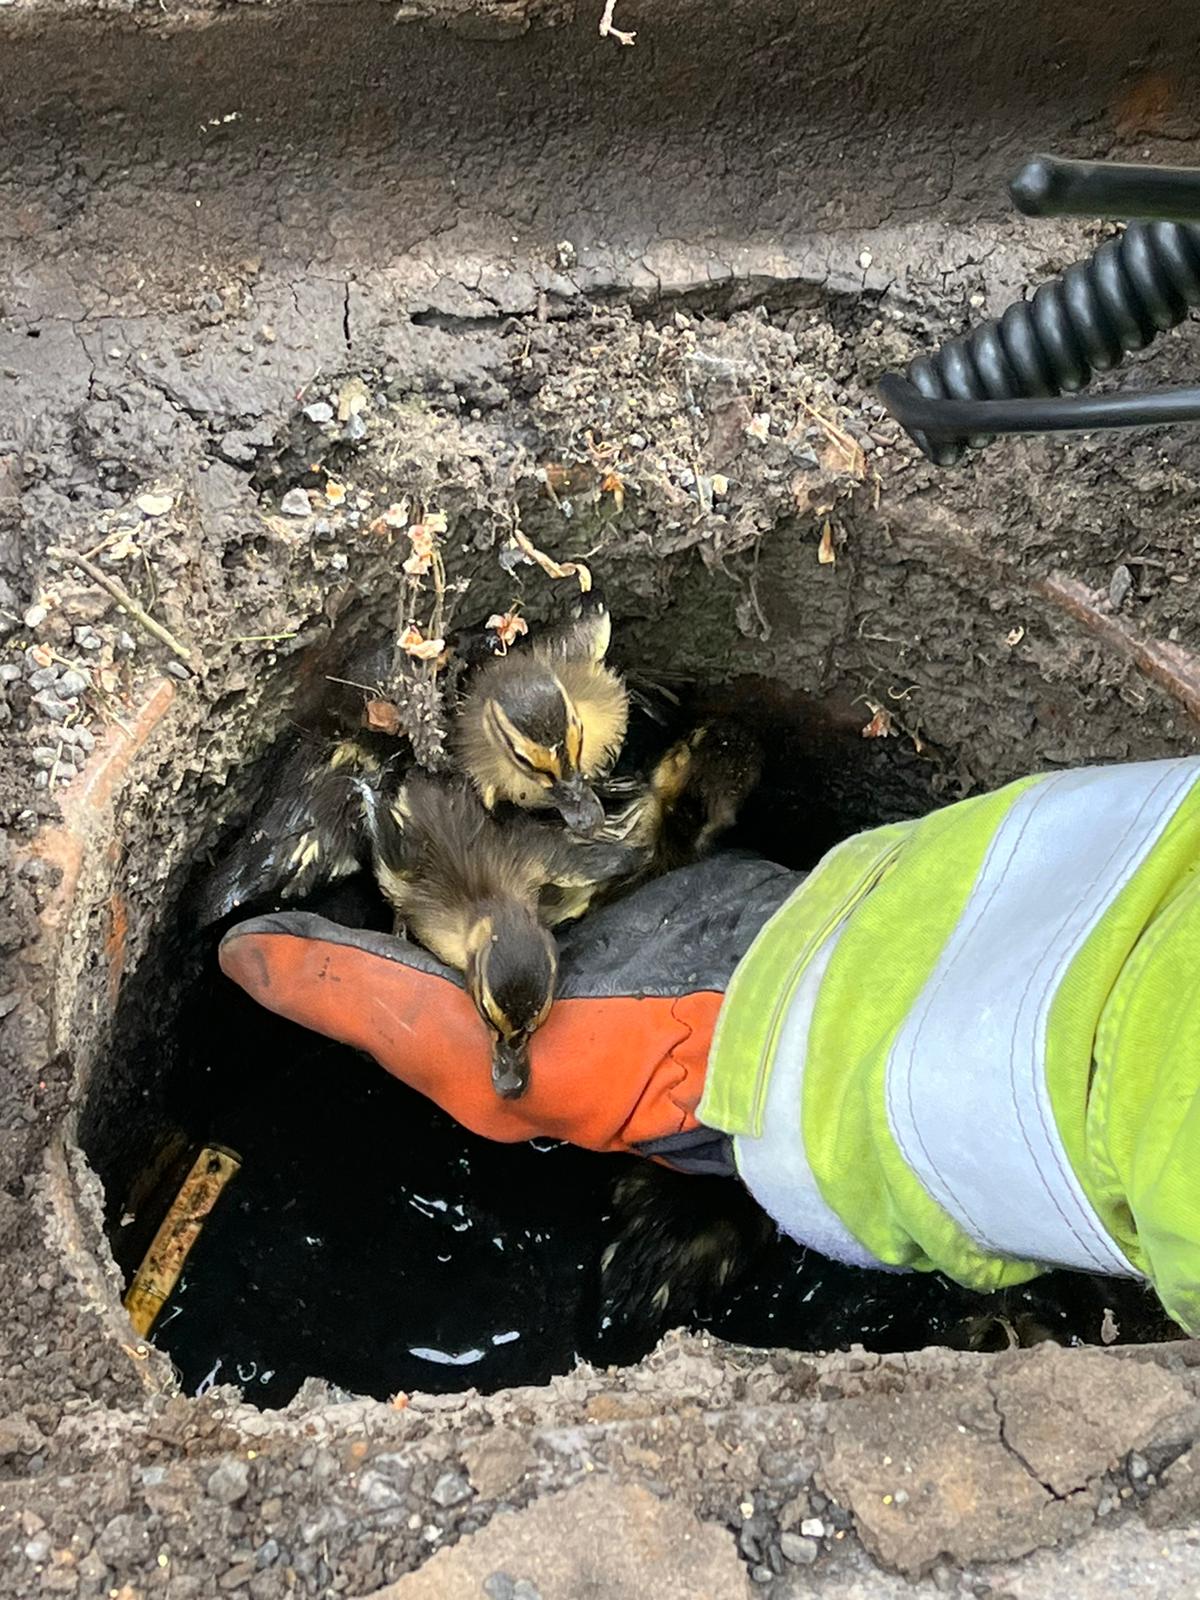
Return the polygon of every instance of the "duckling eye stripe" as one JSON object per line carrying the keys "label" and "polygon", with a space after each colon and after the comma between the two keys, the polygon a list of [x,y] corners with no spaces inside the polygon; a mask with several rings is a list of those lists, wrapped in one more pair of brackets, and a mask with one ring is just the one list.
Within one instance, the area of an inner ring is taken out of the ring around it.
{"label": "duckling eye stripe", "polygon": [[1198,773],[1194,759],[1114,767],[1103,773],[1061,773],[1031,788],[1017,800],[997,831],[959,923],[893,1044],[886,1067],[886,1102],[890,1129],[903,1156],[926,1190],[979,1245],[996,1253],[1111,1274],[1138,1275],[1102,1225],[1068,1160],[1046,1082],[1047,1023],[1057,989],[1090,933],[1158,841]]}
{"label": "duckling eye stripe", "polygon": [[845,926],[843,921],[810,961],[787,1010],[767,1090],[762,1137],[737,1136],[733,1144],[738,1173],[757,1201],[788,1236],[830,1258],[855,1266],[878,1268],[883,1265],[857,1240],[823,1198],[805,1153],[803,1134],[803,1085],[810,1023],[821,984]]}

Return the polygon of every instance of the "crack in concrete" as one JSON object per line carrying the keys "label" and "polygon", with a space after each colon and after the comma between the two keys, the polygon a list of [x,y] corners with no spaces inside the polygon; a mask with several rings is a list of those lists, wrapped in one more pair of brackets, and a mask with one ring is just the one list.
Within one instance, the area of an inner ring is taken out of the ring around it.
{"label": "crack in concrete", "polygon": [[1008,1436],[1006,1418],[993,1384],[989,1382],[986,1387],[998,1422],[998,1439],[1003,1449],[1016,1461],[1029,1477],[1043,1489],[1053,1501],[1064,1503],[1085,1492],[1088,1486],[1087,1482],[1063,1493],[1056,1490],[1051,1483],[1040,1475],[1032,1464]]}

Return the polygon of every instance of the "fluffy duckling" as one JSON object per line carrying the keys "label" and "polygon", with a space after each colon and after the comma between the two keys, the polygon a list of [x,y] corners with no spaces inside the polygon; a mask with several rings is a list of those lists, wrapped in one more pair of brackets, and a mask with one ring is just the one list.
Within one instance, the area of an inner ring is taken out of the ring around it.
{"label": "fluffy duckling", "polygon": [[660,1330],[712,1314],[745,1277],[775,1235],[775,1226],[742,1185],[732,1178],[680,1173],[644,1160],[617,1179],[611,1200],[611,1240],[600,1259],[600,1326],[611,1325],[615,1334],[628,1327]]}
{"label": "fluffy duckling", "polygon": [[387,780],[395,742],[366,734],[336,740],[300,738],[286,752],[268,784],[266,803],[203,883],[195,905],[199,926],[207,926],[243,907],[269,900],[285,902],[306,897],[317,889],[356,872],[371,859],[366,813]]}
{"label": "fluffy duckling", "polygon": [[631,802],[609,819],[600,837],[618,839],[649,852],[645,872],[656,875],[704,857],[736,821],[740,809],[761,778],[763,757],[759,741],[738,723],[724,719],[703,723],[667,750],[654,767],[647,783]]}
{"label": "fluffy duckling", "polygon": [[489,662],[474,674],[461,708],[456,730],[457,758],[488,811],[504,800],[527,810],[555,809],[569,828],[586,837],[600,832],[605,812],[592,784],[610,768],[621,750],[628,722],[629,700],[620,678],[604,662],[611,635],[611,619],[605,603],[594,590],[581,597],[576,617],[545,632],[530,644]]}
{"label": "fluffy duckling", "polygon": [[489,814],[467,780],[410,777],[391,802],[384,802],[372,820],[376,877],[396,911],[397,923],[443,962],[463,973],[470,996],[493,1037],[493,1086],[502,1098],[519,1098],[529,1083],[528,1042],[550,1013],[557,977],[557,948],[549,929],[582,914],[601,885],[629,872],[642,853],[635,846],[576,841],[561,829],[515,813],[500,823]]}

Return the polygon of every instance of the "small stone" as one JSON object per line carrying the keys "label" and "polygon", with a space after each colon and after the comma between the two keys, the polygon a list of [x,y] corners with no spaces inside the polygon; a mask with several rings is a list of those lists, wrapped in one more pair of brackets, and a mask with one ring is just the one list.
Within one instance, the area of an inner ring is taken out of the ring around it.
{"label": "small stone", "polygon": [[0,665],[0,682],[9,683],[16,681],[22,677],[22,668],[18,663],[10,661]]}
{"label": "small stone", "polygon": [[322,424],[332,422],[334,415],[333,407],[325,401],[317,401],[303,408],[303,415],[309,420],[318,424]]}
{"label": "small stone", "polygon": [[513,1600],[514,1583],[511,1577],[504,1571],[498,1571],[491,1574],[482,1584],[483,1591],[488,1600]]}
{"label": "small stone", "polygon": [[33,604],[27,608],[23,615],[23,623],[25,627],[32,630],[37,628],[45,621],[48,614],[48,608],[42,604]]}
{"label": "small stone", "polygon": [[866,271],[871,266],[873,259],[872,253],[868,250],[863,250],[860,254],[858,259],[861,270]]}
{"label": "small stone", "polygon": [[183,662],[173,658],[166,662],[166,671],[172,676],[182,681],[189,681],[192,675],[188,667]]}
{"label": "small stone", "polygon": [[89,753],[95,748],[96,741],[95,736],[88,728],[81,726],[75,728],[75,740],[78,747]]}
{"label": "small stone", "polygon": [[523,1578],[516,1581],[512,1590],[512,1600],[542,1600],[542,1593],[533,1582],[528,1579]]}
{"label": "small stone", "polygon": [[47,770],[54,766],[56,759],[56,751],[46,746],[34,747],[32,754],[34,765],[40,769]]}
{"label": "small stone", "polygon": [[75,698],[84,693],[90,686],[90,679],[76,669],[68,669],[58,681],[58,690],[60,694],[71,698]]}
{"label": "small stone", "polygon": [[42,1563],[49,1557],[51,1546],[51,1541],[45,1534],[39,1534],[27,1542],[24,1547],[25,1558],[34,1563]]}
{"label": "small stone", "polygon": [[137,508],[147,517],[156,518],[166,515],[172,508],[174,504],[173,496],[166,494],[147,493],[138,497],[136,501]]}
{"label": "small stone", "polygon": [[278,1541],[273,1538],[269,1538],[260,1546],[255,1555],[256,1566],[261,1569],[271,1565],[278,1560],[280,1549]]}
{"label": "small stone", "polygon": [[237,1504],[246,1494],[249,1486],[249,1469],[245,1463],[237,1460],[230,1460],[220,1464],[210,1475],[207,1481],[207,1492],[214,1499],[225,1505]]}
{"label": "small stone", "polygon": [[936,1565],[933,1570],[932,1577],[935,1587],[941,1592],[950,1594],[957,1586],[956,1575],[951,1567],[943,1562]]}
{"label": "small stone", "polygon": [[232,1591],[247,1583],[255,1575],[256,1569],[253,1562],[240,1562],[227,1570],[218,1581],[218,1587],[225,1591]]}
{"label": "small stone", "polygon": [[37,691],[51,688],[58,683],[58,669],[53,666],[40,668],[29,674],[29,681],[31,688]]}
{"label": "small stone", "polygon": [[70,760],[76,768],[81,768],[86,764],[87,758],[87,754],[79,745],[75,745],[69,748],[68,753]]}
{"label": "small stone", "polygon": [[91,626],[85,624],[75,626],[72,631],[72,639],[76,646],[82,649],[99,649],[102,641]]}
{"label": "small stone", "polygon": [[1114,571],[1110,581],[1108,594],[1110,605],[1114,611],[1119,611],[1130,594],[1133,588],[1133,579],[1128,567],[1120,564]]}
{"label": "small stone", "polygon": [[472,1492],[467,1479],[460,1473],[451,1471],[443,1474],[436,1481],[431,1492],[432,1501],[441,1508],[447,1508],[460,1503],[469,1498]]}
{"label": "small stone", "polygon": [[766,1584],[773,1581],[774,1575],[772,1568],[768,1565],[758,1564],[752,1567],[750,1572],[751,1580],[759,1584]]}
{"label": "small stone", "polygon": [[1130,1452],[1127,1463],[1127,1469],[1130,1480],[1135,1483],[1144,1482],[1149,1475],[1150,1469],[1149,1464],[1144,1456],[1136,1452]]}
{"label": "small stone", "polygon": [[48,787],[49,779],[49,774],[44,771],[40,771],[35,774],[34,781],[35,787],[39,789],[44,789]]}
{"label": "small stone", "polygon": [[357,442],[365,438],[368,430],[364,419],[357,411],[348,418],[342,432],[342,438],[350,442]]}
{"label": "small stone", "polygon": [[302,489],[298,487],[286,491],[280,502],[280,509],[283,514],[296,517],[306,517],[311,515],[312,509],[307,493]]}
{"label": "small stone", "polygon": [[72,709],[49,690],[45,690],[33,696],[33,703],[52,721],[58,722],[64,721]]}
{"label": "small stone", "polygon": [[121,654],[132,655],[137,650],[137,643],[133,636],[126,630],[122,630],[118,633],[115,643],[115,650]]}
{"label": "small stone", "polygon": [[781,1535],[779,1543],[781,1551],[786,1560],[796,1565],[811,1565],[815,1563],[820,1549],[819,1543],[814,1539],[801,1536],[794,1533],[786,1532]]}
{"label": "small stone", "polygon": [[800,1523],[800,1533],[806,1537],[819,1540],[824,1537],[826,1531],[824,1522],[819,1518],[807,1518]]}

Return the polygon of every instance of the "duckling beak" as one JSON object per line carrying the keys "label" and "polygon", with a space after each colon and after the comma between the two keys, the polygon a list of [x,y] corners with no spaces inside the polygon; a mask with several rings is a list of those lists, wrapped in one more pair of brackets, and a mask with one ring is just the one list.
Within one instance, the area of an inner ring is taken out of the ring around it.
{"label": "duckling beak", "polygon": [[492,1081],[496,1094],[503,1099],[518,1099],[526,1092],[530,1079],[530,1066],[527,1039],[515,1044],[498,1037],[493,1043],[492,1064]]}
{"label": "duckling beak", "polygon": [[585,837],[593,836],[603,825],[605,818],[603,807],[595,792],[585,784],[580,776],[576,775],[573,779],[557,782],[549,792],[553,804],[570,830]]}

